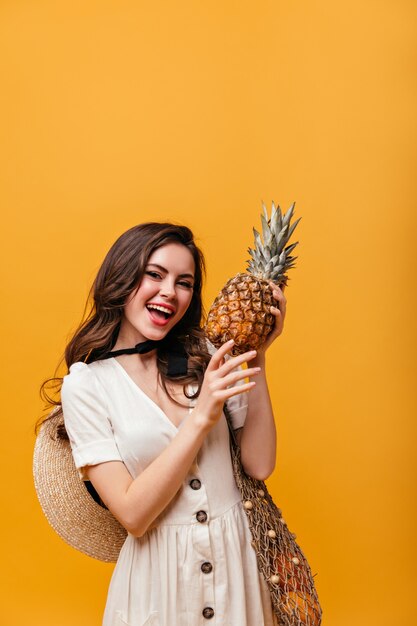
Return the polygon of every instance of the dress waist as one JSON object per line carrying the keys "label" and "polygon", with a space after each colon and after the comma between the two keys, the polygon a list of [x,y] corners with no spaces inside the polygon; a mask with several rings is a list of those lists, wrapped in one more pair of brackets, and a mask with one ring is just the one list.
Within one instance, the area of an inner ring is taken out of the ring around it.
{"label": "dress waist", "polygon": [[180,507],[177,498],[182,499],[180,495],[173,499],[163,512],[156,518],[151,528],[167,526],[182,525],[205,524],[215,520],[221,518],[237,505],[241,503],[241,496],[237,489],[235,493],[231,494],[229,498],[221,503],[217,501],[213,504],[203,493],[196,497],[191,497],[190,501],[181,503]]}

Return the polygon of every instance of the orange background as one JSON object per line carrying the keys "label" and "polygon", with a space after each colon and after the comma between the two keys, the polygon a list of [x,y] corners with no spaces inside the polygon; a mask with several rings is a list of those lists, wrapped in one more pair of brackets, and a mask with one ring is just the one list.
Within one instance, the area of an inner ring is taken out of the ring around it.
{"label": "orange background", "polygon": [[324,611],[323,626],[384,626],[417,624],[415,605],[415,372],[415,268],[412,250],[416,218],[416,2],[377,2],[372,0],[275,2],[66,2],[3,0],[0,5],[1,152],[0,173],[3,219],[1,240],[2,328],[2,525],[1,623],[8,626],[99,626],[112,566],[95,561],[71,549],[50,529],[38,505],[32,482],[33,425],[43,409],[37,393],[41,381],[52,374],[69,335],[80,320],[87,291],[105,252],[122,231],[145,220],[171,220],[191,226],[205,252],[209,273],[204,297],[207,306],[228,277],[244,268],[252,225],[258,226],[261,200],[279,202],[285,210],[296,199],[298,261],[287,290],[288,307],[285,331],[270,352],[268,366],[279,437],[277,468],[269,486],[311,563]]}

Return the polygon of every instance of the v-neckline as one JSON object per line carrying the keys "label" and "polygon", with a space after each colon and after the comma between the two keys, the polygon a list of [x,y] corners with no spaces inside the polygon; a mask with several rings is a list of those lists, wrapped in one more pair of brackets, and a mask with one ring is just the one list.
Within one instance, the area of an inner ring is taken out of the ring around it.
{"label": "v-neckline", "polygon": [[[109,360],[114,362],[119,370],[120,370],[134,388],[153,406],[172,427],[177,433],[186,418],[185,416],[177,427],[173,422],[168,416],[154,400],[136,383],[121,363],[119,363],[115,357],[111,357]],[[188,413],[190,413],[192,408],[191,400],[189,401]]]}

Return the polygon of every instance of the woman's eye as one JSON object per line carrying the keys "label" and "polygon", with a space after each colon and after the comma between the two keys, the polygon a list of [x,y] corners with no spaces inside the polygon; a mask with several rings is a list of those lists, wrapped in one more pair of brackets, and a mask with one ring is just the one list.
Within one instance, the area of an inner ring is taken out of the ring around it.
{"label": "woman's eye", "polygon": [[148,275],[152,278],[161,278],[160,274],[156,273],[158,272],[150,271],[150,270],[145,272],[147,276]]}
{"label": "woman's eye", "polygon": [[187,281],[179,281],[178,283],[179,285],[188,289],[193,289],[193,284]]}

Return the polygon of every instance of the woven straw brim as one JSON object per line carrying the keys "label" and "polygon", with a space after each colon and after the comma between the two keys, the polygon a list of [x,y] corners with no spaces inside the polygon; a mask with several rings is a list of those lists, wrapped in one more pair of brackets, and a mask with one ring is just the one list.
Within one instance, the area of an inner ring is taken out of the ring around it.
{"label": "woven straw brim", "polygon": [[108,510],[97,504],[88,492],[75,467],[69,442],[56,436],[58,426],[63,423],[62,414],[55,416],[54,411],[51,418],[46,420],[42,426],[37,437],[34,451],[33,468],[35,487],[40,504],[49,523],[65,542],[78,550],[94,558],[108,562],[115,562],[127,535],[126,531]]}

